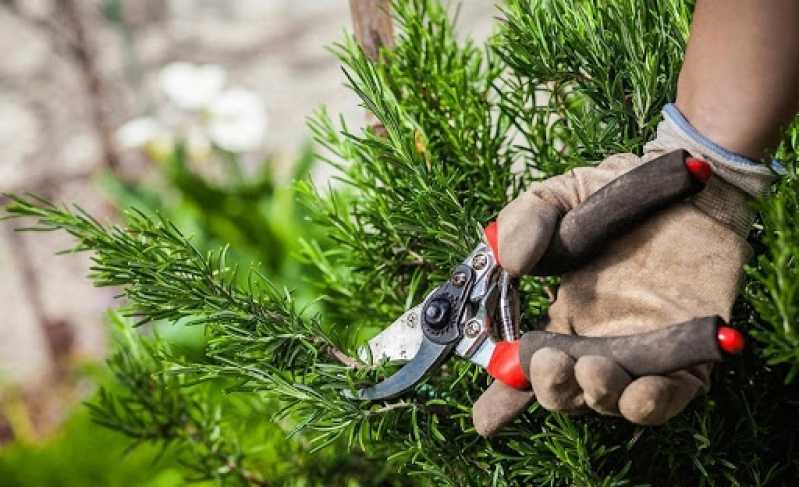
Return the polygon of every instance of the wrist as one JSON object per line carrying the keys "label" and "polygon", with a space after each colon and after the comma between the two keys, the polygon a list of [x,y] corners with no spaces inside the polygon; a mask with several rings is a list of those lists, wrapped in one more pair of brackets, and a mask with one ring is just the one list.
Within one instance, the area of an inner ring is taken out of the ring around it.
{"label": "wrist", "polygon": [[658,125],[657,136],[644,147],[645,154],[643,159],[648,160],[669,151],[684,149],[694,156],[707,161],[713,168],[713,176],[707,184],[706,189],[693,198],[693,202],[696,207],[708,215],[732,229],[741,236],[746,236],[754,219],[755,213],[750,204],[750,199],[767,194],[770,186],[779,175],[785,173],[784,169],[776,160],[769,164],[758,163],[718,145],[692,126],[675,105],[669,104],[663,108],[663,121]]}
{"label": "wrist", "polygon": [[689,121],[690,125],[705,137],[726,150],[754,161],[767,161],[771,159],[781,139],[781,128],[786,124],[775,118],[778,114],[766,109],[762,104],[759,110],[754,110],[746,103],[739,103],[734,100],[724,100],[716,99],[701,91],[693,96],[686,96],[685,90],[678,89],[678,95],[674,106],[685,119]]}

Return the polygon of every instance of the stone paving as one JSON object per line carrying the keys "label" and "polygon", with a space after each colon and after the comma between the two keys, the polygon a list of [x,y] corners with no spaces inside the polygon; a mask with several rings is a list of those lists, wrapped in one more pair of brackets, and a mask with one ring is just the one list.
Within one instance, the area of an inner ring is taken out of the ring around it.
{"label": "stone paving", "polygon": [[[364,116],[352,94],[343,87],[339,62],[326,50],[351,25],[348,3],[344,0],[171,0],[122,1],[124,25],[100,17],[100,0],[80,0],[90,32],[96,42],[100,74],[107,84],[111,123],[115,127],[133,117],[144,115],[158,103],[156,73],[164,64],[175,61],[220,64],[226,68],[233,83],[256,91],[263,99],[269,122],[266,150],[284,162],[291,161],[308,136],[304,118],[324,104],[332,114],[341,113],[351,126],[359,125]],[[24,0],[7,3],[18,5],[16,11],[0,5],[0,45],[4,46],[0,69],[0,192],[36,191],[58,201],[76,202],[91,212],[113,219],[113,211],[89,177],[103,155],[91,121],[90,105],[81,75],[59,36],[54,0]],[[104,350],[103,312],[113,300],[111,291],[91,289],[85,278],[88,268],[87,256],[53,256],[54,252],[70,247],[70,240],[62,235],[14,235],[7,223],[0,226],[0,298],[4,311],[0,320],[0,383],[39,384],[52,370],[51,346],[46,337],[45,324],[62,323],[75,335],[70,354],[79,357],[100,357]],[[497,12],[490,1],[465,1],[461,7],[458,31],[482,39],[490,32]]]}

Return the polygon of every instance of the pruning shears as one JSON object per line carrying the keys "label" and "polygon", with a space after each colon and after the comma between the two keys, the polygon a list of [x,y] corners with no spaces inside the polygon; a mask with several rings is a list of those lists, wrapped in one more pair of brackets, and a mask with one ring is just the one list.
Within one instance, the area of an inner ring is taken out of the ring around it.
{"label": "pruning shears", "polygon": [[[608,337],[587,337],[539,331],[529,331],[520,340],[520,316],[517,283],[501,266],[497,258],[497,232],[495,222],[484,229],[484,240],[455,268],[446,281],[429,293],[423,301],[406,312],[358,351],[363,361],[389,361],[406,362],[397,372],[375,385],[356,391],[355,398],[375,401],[391,399],[406,393],[454,354],[480,366],[497,380],[517,389],[530,388],[525,366],[534,352],[543,347],[558,348],[576,359],[587,354],[611,357],[633,376],[666,374],[703,363],[722,361],[726,355],[740,352],[744,346],[743,336],[717,316],[700,317],[644,334]],[[531,273],[538,276],[557,275],[574,270],[598,253],[607,242],[654,213],[701,191],[713,171],[705,161],[691,157],[686,151],[675,151],[636,167],[612,181],[563,216],[546,252]]]}

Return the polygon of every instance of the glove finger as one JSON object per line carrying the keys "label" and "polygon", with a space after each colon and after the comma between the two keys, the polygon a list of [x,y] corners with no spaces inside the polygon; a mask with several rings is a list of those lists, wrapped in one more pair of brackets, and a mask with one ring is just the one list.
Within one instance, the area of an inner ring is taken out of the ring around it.
{"label": "glove finger", "polygon": [[663,424],[683,410],[702,388],[704,384],[699,378],[686,371],[680,371],[668,376],[645,376],[632,381],[622,394],[618,403],[621,414],[630,422],[643,425],[655,426]]}
{"label": "glove finger", "polygon": [[614,178],[640,164],[640,159],[633,154],[618,154],[608,158],[596,167],[577,168],[567,173],[533,184],[500,212],[497,218],[499,259],[503,268],[512,275],[517,276],[528,273],[539,260],[547,248],[560,217]]}
{"label": "glove finger", "polygon": [[531,193],[523,193],[499,212],[497,219],[499,260],[503,268],[512,275],[517,276],[527,273],[538,261],[548,246],[560,215],[556,209]]}
{"label": "glove finger", "polygon": [[554,348],[544,347],[537,351],[531,356],[529,369],[531,385],[537,400],[544,408],[552,411],[569,412],[576,412],[584,409],[585,405],[581,388],[577,382],[574,371],[575,360],[567,354]]}
{"label": "glove finger", "polygon": [[601,414],[617,416],[621,415],[618,405],[618,401],[626,387],[631,383],[632,378],[620,365],[610,358],[599,356],[585,356],[578,359],[575,365],[575,377],[583,392],[584,399],[587,406]]}
{"label": "glove finger", "polygon": [[498,381],[494,381],[475,403],[473,407],[473,423],[477,433],[484,437],[490,437],[509,423],[518,415],[524,412],[530,405],[534,398],[532,390],[517,390]]}
{"label": "glove finger", "polygon": [[622,174],[641,164],[641,159],[633,153],[614,154],[596,166],[578,167],[566,173],[532,184],[527,191],[539,197],[564,213],[572,209],[581,203],[592,194]]}

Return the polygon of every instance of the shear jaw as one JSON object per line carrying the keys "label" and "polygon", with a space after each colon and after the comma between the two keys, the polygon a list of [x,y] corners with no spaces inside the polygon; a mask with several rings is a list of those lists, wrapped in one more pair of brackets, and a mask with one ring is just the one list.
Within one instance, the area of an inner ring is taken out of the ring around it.
{"label": "shear jaw", "polygon": [[[452,352],[486,368],[495,348],[495,342],[492,336],[492,317],[497,315],[497,306],[508,294],[506,287],[510,281],[502,278],[506,273],[498,266],[491,250],[486,244],[481,243],[455,270],[448,281],[429,294],[424,302],[408,311],[383,332],[369,342],[369,348],[364,347],[359,353],[362,358],[398,360],[410,360],[397,372],[374,386],[358,391],[358,398],[372,400],[383,400],[397,397],[414,386],[443,362]],[[416,349],[415,355],[409,358],[410,349]]]}

